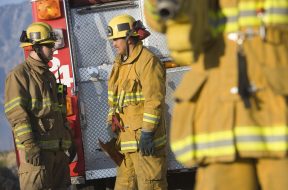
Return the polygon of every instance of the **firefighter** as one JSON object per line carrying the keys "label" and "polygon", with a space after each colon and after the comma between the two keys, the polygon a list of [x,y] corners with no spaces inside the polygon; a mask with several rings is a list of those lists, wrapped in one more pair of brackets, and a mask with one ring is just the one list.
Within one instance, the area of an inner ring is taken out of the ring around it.
{"label": "firefighter", "polygon": [[288,0],[241,0],[237,1],[217,0],[186,1],[178,0],[145,0],[145,13],[148,24],[155,29],[166,34],[171,55],[179,65],[191,65],[192,69],[184,76],[181,83],[175,93],[175,105],[172,116],[171,143],[171,148],[178,161],[188,167],[199,165],[196,180],[196,190],[210,190],[219,189],[224,190],[237,189],[254,190],[258,189],[269,190],[283,190],[288,188],[288,162],[287,155],[288,145],[288,113],[287,101],[288,89]]}
{"label": "firefighter", "polygon": [[[108,84],[108,101],[110,107],[108,117],[108,131],[113,129],[113,133],[117,135],[117,146],[125,158],[117,169],[117,175],[115,187],[116,190],[129,189],[149,190],[160,189],[167,189],[166,172],[166,132],[164,119],[165,93],[165,86],[166,74],[165,69],[159,59],[153,53],[143,46],[142,40],[150,34],[144,27],[141,21],[137,21],[131,16],[126,14],[114,17],[109,23],[108,30],[108,39],[111,40],[117,52],[113,67]],[[117,129],[114,131],[116,123]]]}
{"label": "firefighter", "polygon": [[56,81],[53,73],[49,71],[48,63],[53,57],[54,48],[56,40],[56,36],[50,25],[43,22],[35,22],[28,26],[27,30],[22,32],[20,39],[21,47],[30,52],[26,60],[11,71],[7,76],[5,90],[5,113],[12,127],[16,146],[19,154],[19,172],[20,188],[24,190],[53,189],[65,189],[70,185],[69,164],[69,159],[64,152],[70,148],[71,140],[69,129],[65,121],[65,110],[61,102]]}

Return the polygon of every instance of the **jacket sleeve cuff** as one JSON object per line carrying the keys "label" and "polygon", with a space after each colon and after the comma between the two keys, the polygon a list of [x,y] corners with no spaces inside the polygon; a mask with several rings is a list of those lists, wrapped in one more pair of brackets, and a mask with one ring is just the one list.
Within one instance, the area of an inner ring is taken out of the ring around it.
{"label": "jacket sleeve cuff", "polygon": [[143,125],[142,130],[145,131],[150,132],[155,130],[155,129],[158,125],[160,121],[160,117],[161,116],[147,113],[144,113],[143,116]]}
{"label": "jacket sleeve cuff", "polygon": [[34,141],[34,137],[31,126],[29,123],[21,123],[14,126],[14,134],[15,136],[21,144],[24,144],[29,141]]}

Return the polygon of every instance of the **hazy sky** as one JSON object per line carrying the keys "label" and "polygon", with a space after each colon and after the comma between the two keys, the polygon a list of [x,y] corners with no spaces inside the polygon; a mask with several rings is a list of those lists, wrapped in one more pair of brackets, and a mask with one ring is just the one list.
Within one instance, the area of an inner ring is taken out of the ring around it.
{"label": "hazy sky", "polygon": [[0,6],[6,5],[7,4],[11,4],[20,3],[25,1],[30,2],[30,0],[0,0]]}

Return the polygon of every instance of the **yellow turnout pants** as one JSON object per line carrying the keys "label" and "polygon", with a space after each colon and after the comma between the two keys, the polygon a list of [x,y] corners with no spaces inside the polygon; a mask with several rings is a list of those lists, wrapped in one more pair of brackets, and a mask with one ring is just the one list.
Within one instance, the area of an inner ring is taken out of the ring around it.
{"label": "yellow turnout pants", "polygon": [[25,152],[21,150],[19,152],[20,163],[19,170],[19,176],[20,186],[21,190],[40,190],[55,189],[59,190],[64,189],[66,190],[71,183],[70,179],[69,162],[68,158],[63,151],[42,151],[41,154],[41,161],[40,159],[41,165],[39,166],[34,166],[26,162],[25,157]]}
{"label": "yellow turnout pants", "polygon": [[125,158],[120,166],[117,170],[117,175],[116,179],[115,190],[166,190],[167,188],[166,171],[167,167],[165,151],[166,150],[162,149],[157,152],[155,156],[142,156],[139,152],[125,153]]}

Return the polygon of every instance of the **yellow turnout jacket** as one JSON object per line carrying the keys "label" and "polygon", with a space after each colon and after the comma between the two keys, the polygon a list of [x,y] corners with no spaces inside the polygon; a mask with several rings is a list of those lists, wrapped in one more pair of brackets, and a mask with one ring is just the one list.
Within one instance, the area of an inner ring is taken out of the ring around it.
{"label": "yellow turnout jacket", "polygon": [[[180,1],[182,5],[176,17],[165,22],[157,14],[155,0],[145,0],[145,7],[148,20],[152,27],[157,23],[163,24],[153,28],[166,33],[171,54],[177,63],[181,65],[191,65],[192,69],[184,77],[175,94],[175,106],[172,117],[171,142],[171,147],[178,161],[187,166],[191,166],[197,163],[227,162],[234,161],[238,156],[244,158],[279,158],[287,156],[288,144],[288,109],[287,104],[288,82],[288,0],[241,0],[237,1],[223,0],[205,0],[197,1],[196,7],[193,8],[193,1]],[[250,108],[244,107],[243,101],[239,95],[238,80],[239,71],[238,67],[237,52],[240,46],[237,42],[241,37],[243,41],[242,48],[247,64],[247,72],[250,84]]]}
{"label": "yellow turnout jacket", "polygon": [[132,53],[126,61],[122,62],[120,56],[117,56],[115,60],[108,84],[108,102],[110,107],[109,111],[108,120],[111,123],[112,116],[116,116],[124,127],[125,131],[120,132],[119,137],[121,152],[134,152],[138,150],[140,130],[151,131],[155,132],[154,141],[157,148],[163,147],[166,143],[166,133],[164,117],[165,95],[165,82],[166,76],[165,69],[159,59],[151,52],[139,42],[136,45]]}
{"label": "yellow turnout jacket", "polygon": [[25,148],[23,143],[27,140],[31,140],[38,144],[41,149],[50,150],[67,150],[71,144],[71,138],[67,126],[65,126],[65,109],[59,105],[57,97],[57,89],[56,80],[53,74],[49,70],[48,66],[30,57],[28,57],[24,63],[19,65],[9,73],[6,80],[5,93],[5,113],[12,127],[14,134],[15,142],[18,149],[23,149]]}

